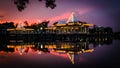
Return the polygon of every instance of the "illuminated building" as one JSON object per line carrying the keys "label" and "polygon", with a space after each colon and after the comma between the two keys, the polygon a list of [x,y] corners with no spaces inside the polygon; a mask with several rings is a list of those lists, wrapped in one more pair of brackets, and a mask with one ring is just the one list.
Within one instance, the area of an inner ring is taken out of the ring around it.
{"label": "illuminated building", "polygon": [[18,23],[17,27],[16,28],[8,29],[6,30],[10,33],[8,34],[33,34],[34,33],[34,29],[28,28],[23,28],[25,27],[21,24],[23,23]]}
{"label": "illuminated building", "polygon": [[[18,24],[17,28],[9,29],[6,30],[11,34],[36,34],[35,30],[36,32],[36,30],[40,31],[36,33],[39,34],[39,33],[46,34],[89,34],[89,27],[92,27],[94,25],[92,24],[87,24],[86,22],[82,22],[77,19],[74,14],[73,12],[69,18],[68,18],[67,22],[58,22],[55,24],[54,24],[50,27],[48,27],[44,28],[44,31],[42,26],[41,28],[40,26],[40,29],[36,29],[24,28],[22,25],[22,23],[18,23]],[[43,32],[40,32],[41,31]]]}
{"label": "illuminated building", "polygon": [[78,21],[74,14],[75,13],[72,13],[67,22],[59,22],[55,24],[51,27],[47,28],[44,29],[46,29],[46,33],[50,33],[63,34],[77,34],[75,33],[80,34],[89,34],[89,27],[92,27],[94,25],[92,24],[88,24],[84,22]]}

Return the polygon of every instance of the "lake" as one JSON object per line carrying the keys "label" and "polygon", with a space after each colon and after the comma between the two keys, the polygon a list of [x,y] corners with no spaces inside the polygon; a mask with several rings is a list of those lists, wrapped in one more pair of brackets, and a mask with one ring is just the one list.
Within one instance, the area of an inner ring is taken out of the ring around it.
{"label": "lake", "polygon": [[[9,40],[9,42],[5,43],[6,42],[2,43],[1,41],[0,46],[0,67],[3,68],[89,68],[99,68],[97,67],[104,68],[109,68],[107,67],[117,68],[115,67],[119,68],[120,61],[120,40],[116,40],[109,38],[96,38],[92,39],[88,38],[90,39],[82,39],[78,41],[62,41],[58,40],[54,41],[44,41],[34,42],[36,41],[25,42],[22,40]],[[119,67],[117,67],[118,65]]]}

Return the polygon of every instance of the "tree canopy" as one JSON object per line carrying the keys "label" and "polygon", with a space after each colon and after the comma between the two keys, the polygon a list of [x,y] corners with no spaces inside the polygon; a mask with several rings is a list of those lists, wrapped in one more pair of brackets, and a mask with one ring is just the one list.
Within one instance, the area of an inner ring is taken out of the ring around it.
{"label": "tree canopy", "polygon": [[[18,10],[21,11],[25,9],[27,4],[29,4],[29,0],[14,0],[14,4],[16,5]],[[55,0],[38,0],[39,2],[44,1],[45,1],[45,5],[48,9],[49,6],[52,10],[53,9],[56,7]]]}

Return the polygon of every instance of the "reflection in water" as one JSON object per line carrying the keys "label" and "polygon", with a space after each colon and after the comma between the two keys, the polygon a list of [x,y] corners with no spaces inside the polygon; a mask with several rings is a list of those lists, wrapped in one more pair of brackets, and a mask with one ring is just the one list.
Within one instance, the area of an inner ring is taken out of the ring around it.
{"label": "reflection in water", "polygon": [[4,42],[4,44],[2,43],[0,47],[0,52],[4,51],[5,52],[13,52],[11,53],[15,52],[19,52],[20,55],[23,55],[29,53],[30,49],[31,51],[36,53],[37,51],[37,54],[49,53],[55,55],[63,57],[65,57],[69,58],[73,65],[75,63],[77,59],[76,57],[81,54],[84,53],[86,53],[93,52],[95,47],[101,46],[105,44],[109,44],[108,45],[112,43],[112,39],[110,38],[88,38],[86,39],[80,39],[80,41],[74,42],[58,41],[58,40],[51,42],[45,41],[47,42],[25,42],[21,40],[10,40],[10,42],[5,44]]}

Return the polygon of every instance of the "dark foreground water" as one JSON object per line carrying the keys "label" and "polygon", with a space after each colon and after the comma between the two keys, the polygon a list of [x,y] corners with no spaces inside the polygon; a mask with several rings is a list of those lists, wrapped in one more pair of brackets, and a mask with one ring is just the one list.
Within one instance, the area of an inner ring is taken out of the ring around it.
{"label": "dark foreground water", "polygon": [[0,68],[110,68],[108,67],[116,68],[120,68],[120,41],[118,40],[109,40],[106,38],[104,39],[95,39],[91,41],[82,41],[82,40],[75,42],[76,41],[72,42],[60,41],[57,40],[53,42],[24,42],[21,40],[10,40],[10,42],[8,43],[1,43],[0,46]]}

